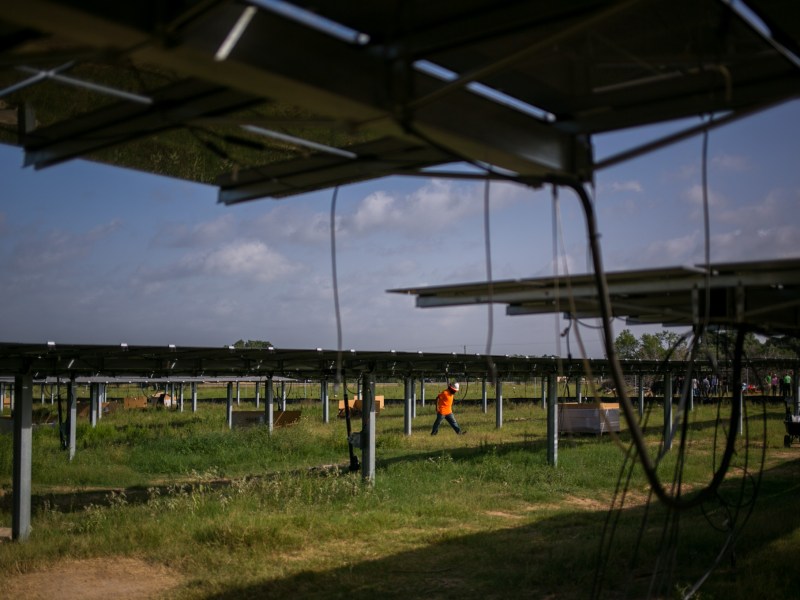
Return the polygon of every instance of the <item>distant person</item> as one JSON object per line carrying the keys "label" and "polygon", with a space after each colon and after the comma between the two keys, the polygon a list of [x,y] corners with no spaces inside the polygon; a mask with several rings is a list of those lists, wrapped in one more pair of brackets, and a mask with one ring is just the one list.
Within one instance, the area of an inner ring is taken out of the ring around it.
{"label": "distant person", "polygon": [[705,376],[701,383],[702,387],[702,391],[703,397],[707,399],[710,396],[711,384],[708,376]]}
{"label": "distant person", "polygon": [[789,372],[786,372],[783,378],[783,391],[782,395],[784,399],[789,398],[793,395],[791,394],[792,382],[792,378]]}
{"label": "distant person", "polygon": [[431,433],[432,436],[437,435],[440,424],[443,418],[447,421],[458,435],[462,435],[467,432],[460,428],[456,420],[452,411],[452,406],[455,394],[459,391],[459,382],[453,382],[448,385],[447,389],[443,390],[437,397],[436,418]]}
{"label": "distant person", "polygon": [[778,392],[778,387],[779,379],[776,373],[773,373],[771,377],[771,394],[772,396],[776,396]]}
{"label": "distant person", "polygon": [[713,396],[717,396],[719,392],[719,380],[716,374],[713,374],[710,381],[711,391],[711,395]]}

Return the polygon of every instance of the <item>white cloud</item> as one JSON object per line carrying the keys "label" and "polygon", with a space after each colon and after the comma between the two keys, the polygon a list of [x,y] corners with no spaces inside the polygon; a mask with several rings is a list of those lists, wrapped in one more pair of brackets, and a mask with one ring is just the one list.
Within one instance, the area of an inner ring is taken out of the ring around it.
{"label": "white cloud", "polygon": [[279,239],[303,245],[312,244],[317,245],[330,243],[330,212],[313,212],[288,204],[280,204],[272,207],[261,216],[243,225],[244,228],[251,237],[271,239]]}
{"label": "white cloud", "polygon": [[571,253],[560,254],[555,260],[551,258],[549,262],[535,273],[533,277],[550,277],[555,275],[555,270],[554,265],[557,265],[557,269],[559,276],[565,276],[569,274],[583,273],[586,271],[585,267],[585,257],[579,260]]}
{"label": "white cloud", "polygon": [[[696,184],[687,189],[684,193],[684,198],[691,204],[700,207],[702,207],[704,199],[703,186],[699,184]],[[709,188],[707,191],[708,201],[710,207],[720,207],[726,205],[726,198],[722,195]]]}
{"label": "white cloud", "polygon": [[737,229],[718,235],[712,236],[712,261],[717,262],[728,262],[762,260],[800,257],[797,240],[800,239],[800,227],[793,225],[776,225],[771,228]]}
{"label": "white cloud", "polygon": [[154,244],[163,247],[185,248],[198,247],[231,238],[235,233],[236,222],[233,215],[229,213],[213,220],[190,225],[185,223],[167,224],[163,226],[154,238]]}
{"label": "white cloud", "polygon": [[293,264],[284,256],[268,247],[265,243],[258,241],[238,241],[219,248],[205,255],[201,260],[202,268],[205,273],[217,276],[238,276],[251,277],[261,282],[268,282],[287,275],[296,271],[299,267]]}
{"label": "white cloud", "polygon": [[773,190],[765,195],[760,202],[752,202],[742,206],[730,207],[716,215],[719,221],[729,226],[740,227],[752,230],[759,228],[771,228],[786,222],[800,222],[794,215],[797,211],[797,205],[800,200],[800,193],[796,192],[793,196],[779,190]]}
{"label": "white cloud", "polygon": [[702,255],[698,254],[698,243],[699,233],[694,232],[684,236],[669,239],[657,240],[648,245],[643,251],[632,253],[633,259],[630,266],[639,267],[670,266],[686,264],[693,264],[701,261]]}
{"label": "white cloud", "polygon": [[[363,199],[352,216],[342,217],[342,228],[344,233],[352,232],[363,233],[382,230],[402,231],[413,236],[417,236],[448,227],[459,220],[483,211],[482,186],[457,184],[451,181],[435,179],[403,197],[383,191],[378,191],[370,194]],[[498,186],[499,196],[494,196],[490,189],[491,196],[507,203],[509,192],[507,187]]]}
{"label": "white cloud", "polygon": [[97,243],[107,238],[120,227],[121,221],[113,220],[109,222],[101,224],[88,231],[81,233],[74,233],[55,228],[45,232],[33,230],[22,234],[20,239],[12,249],[9,264],[13,271],[35,274],[59,268],[65,265],[70,265],[75,261],[86,257]]}
{"label": "white cloud", "polygon": [[262,283],[271,281],[294,274],[303,269],[302,265],[292,262],[260,241],[237,240],[231,243],[220,246],[207,251],[196,251],[185,255],[177,261],[155,268],[140,268],[135,275],[133,282],[135,286],[142,286],[147,293],[156,293],[161,291],[166,283],[181,279],[209,276],[216,278],[242,278]]}
{"label": "white cloud", "polygon": [[618,182],[612,182],[607,186],[611,192],[630,192],[641,193],[644,191],[643,187],[639,181],[633,180]]}
{"label": "white cloud", "polygon": [[750,170],[750,165],[748,159],[743,156],[730,155],[725,154],[714,156],[711,160],[711,166],[717,169],[724,171],[744,172]]}
{"label": "white cloud", "polygon": [[[337,247],[343,247],[349,239],[374,234],[399,233],[405,236],[417,238],[453,224],[483,211],[483,184],[471,183],[467,184],[438,179],[434,179],[407,194],[379,189],[366,195],[351,208],[352,204],[340,199],[336,216]],[[293,204],[271,206],[262,216],[242,224],[242,230],[251,238],[278,239],[305,246],[328,246],[330,242],[330,214],[329,210],[313,212]],[[490,209],[498,210],[516,202],[530,191],[526,187],[502,182],[492,182],[490,190]],[[391,249],[385,244],[381,244],[380,251],[391,254]]]}

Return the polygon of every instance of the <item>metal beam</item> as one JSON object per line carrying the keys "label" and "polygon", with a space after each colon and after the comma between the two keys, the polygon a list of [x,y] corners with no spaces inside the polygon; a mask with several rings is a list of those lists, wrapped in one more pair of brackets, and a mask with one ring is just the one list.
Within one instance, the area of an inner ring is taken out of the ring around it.
{"label": "metal beam", "polygon": [[[371,131],[419,142],[421,135],[455,152],[528,176],[554,173],[588,179],[592,148],[581,138],[568,134],[517,110],[462,89],[450,92],[446,103],[430,103],[406,114],[397,114],[406,88],[415,90],[416,95],[424,96],[441,88],[440,80],[406,66],[392,86],[386,84],[397,77],[397,62],[389,60],[379,51],[367,52],[359,46],[348,44],[268,11],[258,11],[226,61],[214,61],[215,54],[242,12],[240,4],[226,1],[212,8],[173,37],[170,44],[152,43],[157,33],[146,25],[126,21],[125,14],[108,8],[90,12],[61,2],[33,0],[14,7],[3,18],[108,50],[131,53],[133,59],[240,90],[243,94],[303,107],[318,115],[324,115],[356,125],[363,122]],[[332,76],[331,65],[347,65],[347,77]],[[49,159],[41,156],[34,160],[38,165]]]}
{"label": "metal beam", "polygon": [[189,80],[176,83],[154,93],[154,101],[152,105],[143,106],[138,104],[121,103],[28,133],[24,141],[26,166],[33,166],[38,169],[57,164],[73,158],[84,156],[105,148],[129,142],[181,126],[193,119],[209,114],[239,110],[261,103],[262,99],[200,81]]}

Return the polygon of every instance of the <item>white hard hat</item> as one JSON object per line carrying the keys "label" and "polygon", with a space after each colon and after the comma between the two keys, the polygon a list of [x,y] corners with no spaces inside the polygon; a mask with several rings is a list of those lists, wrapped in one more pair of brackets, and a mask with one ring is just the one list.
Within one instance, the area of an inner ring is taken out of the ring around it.
{"label": "white hard hat", "polygon": [[454,382],[448,385],[451,388],[455,391],[459,391],[459,384],[458,382]]}

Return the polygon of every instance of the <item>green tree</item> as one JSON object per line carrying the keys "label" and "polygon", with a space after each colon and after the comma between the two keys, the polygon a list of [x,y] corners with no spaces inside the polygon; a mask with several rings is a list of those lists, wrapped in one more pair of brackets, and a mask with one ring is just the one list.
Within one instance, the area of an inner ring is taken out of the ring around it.
{"label": "green tree", "polygon": [[638,358],[639,348],[639,343],[636,338],[629,329],[624,329],[619,333],[614,342],[615,351],[620,359],[633,359]]}
{"label": "green tree", "polygon": [[798,338],[782,336],[783,337],[770,337],[765,341],[764,346],[768,357],[785,358],[797,358],[800,354],[800,341]]}
{"label": "green tree", "polygon": [[688,358],[688,346],[686,337],[673,331],[663,331],[657,334],[663,353],[662,359],[668,356],[672,359],[681,360]]}
{"label": "green tree", "polygon": [[273,346],[269,341],[253,340],[248,340],[246,341],[241,339],[233,344],[234,348],[241,349],[263,349],[268,348]]}
{"label": "green tree", "polygon": [[662,360],[664,354],[660,339],[657,334],[645,333],[641,335],[640,342],[639,354],[638,358],[650,360]]}

